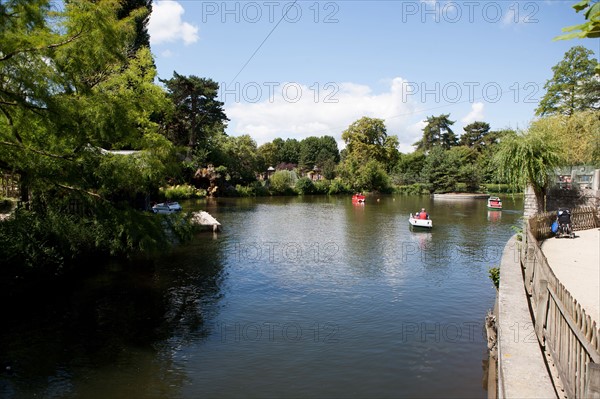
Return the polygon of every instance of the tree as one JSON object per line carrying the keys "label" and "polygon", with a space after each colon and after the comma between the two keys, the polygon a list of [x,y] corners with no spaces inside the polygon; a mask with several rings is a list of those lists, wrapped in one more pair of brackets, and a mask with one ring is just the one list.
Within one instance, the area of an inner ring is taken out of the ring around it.
{"label": "tree", "polygon": [[564,59],[552,68],[553,77],[547,81],[544,87],[547,91],[536,110],[536,115],[543,116],[556,114],[571,115],[578,111],[593,109],[600,109],[600,76],[596,75],[594,70],[599,63],[593,57],[594,52],[581,46],[575,46],[565,53]]}
{"label": "tree", "polygon": [[394,170],[397,183],[402,185],[413,184],[421,181],[421,173],[425,164],[426,156],[423,151],[416,151],[406,154],[401,154]]}
{"label": "tree", "polygon": [[339,168],[340,176],[356,190],[370,190],[389,191],[389,178],[388,174],[394,167],[399,159],[398,140],[396,136],[388,136],[386,128],[382,119],[363,117],[350,125],[342,134],[342,139],[346,142],[346,147],[343,152],[343,161]]}
{"label": "tree", "polygon": [[398,143],[397,136],[388,136],[386,127],[382,119],[363,117],[350,125],[342,134],[342,138],[346,144],[346,159],[352,158],[362,164],[366,164],[369,160],[373,159],[383,164],[386,170],[391,170],[397,161],[399,154],[397,149]]}
{"label": "tree", "polygon": [[423,129],[423,134],[422,139],[412,145],[417,146],[417,150],[428,151],[436,146],[440,146],[445,149],[447,149],[458,144],[458,140],[451,128],[455,121],[449,121],[450,114],[441,114],[443,115],[427,117],[427,124]]}
{"label": "tree", "polygon": [[226,167],[232,183],[248,183],[256,179],[256,173],[258,169],[258,162],[256,142],[248,135],[243,135],[234,137],[226,137],[222,145],[222,150],[226,157]]}
{"label": "tree", "polygon": [[316,167],[322,168],[328,161],[337,162],[339,161],[339,152],[337,143],[332,136],[316,137],[312,136],[304,139],[300,142],[300,159],[299,166],[305,170],[310,170]]}
{"label": "tree", "polygon": [[117,16],[119,19],[131,17],[134,19],[135,29],[135,35],[129,50],[128,54],[132,56],[135,55],[140,48],[145,47],[150,48],[150,36],[148,32],[147,27],[149,21],[149,17],[152,11],[152,0],[123,0],[121,7],[117,12]]}
{"label": "tree", "polygon": [[[577,38],[600,38],[600,1],[596,0],[582,0],[572,6],[578,14],[581,11],[585,11],[584,15],[587,22],[578,25],[567,27],[562,29],[563,32],[572,32],[555,38],[554,40],[561,40]],[[596,74],[600,74],[600,64],[596,64]]]}
{"label": "tree", "polygon": [[459,145],[464,146],[475,149],[481,152],[485,144],[485,136],[489,133],[490,129],[490,125],[485,122],[476,121],[468,125],[463,128],[464,132],[460,137]]}
{"label": "tree", "polygon": [[[300,161],[300,150],[301,152],[300,142],[296,139],[291,139],[289,138],[284,141],[278,138],[273,141],[280,149],[278,163],[284,163],[298,165]],[[281,142],[278,141],[281,140]]]}
{"label": "tree", "polygon": [[[64,2],[58,10],[50,0],[1,2],[0,12],[0,167],[18,173],[21,177],[23,201],[30,200],[30,211],[18,211],[13,225],[38,223],[34,235],[28,238],[33,252],[19,262],[44,266],[44,253],[54,253],[59,263],[71,258],[69,250],[76,243],[83,248],[112,253],[126,254],[166,242],[166,236],[159,220],[147,218],[132,208],[141,195],[146,196],[163,181],[172,164],[172,146],[160,133],[154,117],[169,105],[163,90],[154,83],[156,72],[149,49],[143,46],[133,55],[130,50],[135,32],[133,16],[118,17],[119,3],[115,1],[94,2],[79,0]],[[85,214],[69,214],[67,205],[71,199],[85,205]],[[139,150],[135,155],[129,156],[108,153],[102,149],[125,148]],[[55,220],[65,220],[57,230]]]}
{"label": "tree", "polygon": [[535,203],[538,211],[545,210],[545,194],[550,181],[550,176],[554,174],[555,169],[563,162],[560,149],[555,141],[549,136],[548,132],[532,130],[528,132],[514,135],[507,135],[503,138],[493,159],[496,169],[497,177],[506,182],[512,190],[516,191],[531,188],[535,197]]}
{"label": "tree", "polygon": [[175,107],[173,112],[167,120],[166,130],[169,138],[177,145],[187,146],[187,155],[190,159],[193,150],[199,147],[211,147],[210,140],[225,129],[228,120],[223,109],[223,103],[217,100],[219,85],[211,79],[201,78],[192,75],[187,77],[174,72],[173,78],[165,80],[159,80],[167,87],[168,95]]}
{"label": "tree", "polygon": [[458,182],[459,166],[449,155],[449,150],[445,150],[440,146],[434,146],[427,156],[422,173],[423,177],[429,186],[430,193],[439,192],[441,193],[454,191]]}
{"label": "tree", "polygon": [[267,168],[272,167],[278,164],[278,150],[276,145],[272,142],[268,142],[258,147],[257,152],[259,170],[263,172],[267,170]]}
{"label": "tree", "polygon": [[556,115],[545,117],[531,123],[530,131],[539,133],[555,142],[561,153],[565,163],[568,165],[574,165],[591,164],[600,167],[600,111],[584,111],[582,112],[577,112],[570,116],[560,115]]}

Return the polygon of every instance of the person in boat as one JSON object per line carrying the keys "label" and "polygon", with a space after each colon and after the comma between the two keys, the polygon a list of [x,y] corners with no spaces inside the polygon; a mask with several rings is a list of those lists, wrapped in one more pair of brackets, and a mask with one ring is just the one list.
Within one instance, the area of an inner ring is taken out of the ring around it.
{"label": "person in boat", "polygon": [[420,212],[417,212],[416,217],[418,219],[425,220],[429,218],[429,216],[425,210],[425,208],[422,208]]}

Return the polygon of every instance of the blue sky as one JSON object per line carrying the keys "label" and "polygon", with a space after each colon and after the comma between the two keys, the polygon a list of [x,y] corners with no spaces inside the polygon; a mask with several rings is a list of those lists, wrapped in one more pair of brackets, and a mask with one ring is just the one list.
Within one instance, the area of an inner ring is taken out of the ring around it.
{"label": "blue sky", "polygon": [[259,145],[277,137],[301,139],[310,136],[332,135],[341,143],[341,133],[354,121],[364,116],[384,119],[389,133],[399,136],[401,152],[413,151],[411,144],[421,137],[424,118],[449,112],[456,133],[461,133],[464,126],[476,120],[487,121],[494,129],[527,127],[544,92],[543,85],[552,75],[551,67],[560,61],[570,47],[581,44],[600,55],[600,40],[553,41],[563,27],[581,23],[584,17],[571,8],[574,1],[316,1],[163,1],[154,1],[149,28],[152,48],[160,78],[171,78],[173,73],[210,78],[221,84],[220,97],[230,120],[227,133],[233,135],[250,134]]}

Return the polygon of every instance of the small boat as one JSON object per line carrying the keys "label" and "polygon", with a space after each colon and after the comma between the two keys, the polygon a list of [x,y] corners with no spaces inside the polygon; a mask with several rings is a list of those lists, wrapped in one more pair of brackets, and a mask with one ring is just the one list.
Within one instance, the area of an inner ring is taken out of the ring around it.
{"label": "small boat", "polygon": [[413,227],[426,228],[431,229],[432,227],[432,220],[428,218],[429,219],[420,219],[411,213],[409,217],[409,224]]}
{"label": "small boat", "polygon": [[363,203],[365,202],[366,197],[362,194],[356,193],[358,194],[354,194],[352,198],[352,202]]}
{"label": "small boat", "polygon": [[487,203],[487,208],[491,210],[502,210],[502,202],[500,198],[498,197],[489,197]]}
{"label": "small boat", "polygon": [[164,203],[159,203],[153,206],[152,209],[153,213],[158,214],[169,214],[182,211],[182,209],[181,205],[177,202],[166,202]]}

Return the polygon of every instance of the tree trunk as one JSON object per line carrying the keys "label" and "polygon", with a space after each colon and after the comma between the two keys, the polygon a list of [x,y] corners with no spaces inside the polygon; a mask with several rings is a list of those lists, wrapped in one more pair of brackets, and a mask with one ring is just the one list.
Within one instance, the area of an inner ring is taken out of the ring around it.
{"label": "tree trunk", "polygon": [[540,212],[545,212],[545,191],[538,188],[534,188],[533,185],[529,184],[526,187],[524,197],[524,217],[527,218],[531,217]]}

